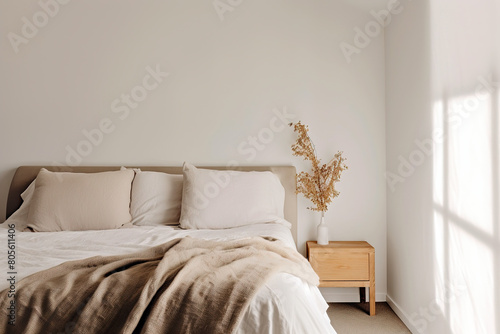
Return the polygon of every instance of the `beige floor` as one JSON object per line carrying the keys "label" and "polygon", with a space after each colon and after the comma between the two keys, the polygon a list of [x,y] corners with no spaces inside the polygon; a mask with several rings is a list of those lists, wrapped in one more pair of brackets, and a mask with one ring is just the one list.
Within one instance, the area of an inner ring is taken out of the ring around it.
{"label": "beige floor", "polygon": [[376,303],[376,315],[371,317],[367,313],[368,307],[368,303],[331,303],[327,312],[331,320],[332,325],[338,334],[402,334],[411,333],[408,329],[392,310],[387,303]]}

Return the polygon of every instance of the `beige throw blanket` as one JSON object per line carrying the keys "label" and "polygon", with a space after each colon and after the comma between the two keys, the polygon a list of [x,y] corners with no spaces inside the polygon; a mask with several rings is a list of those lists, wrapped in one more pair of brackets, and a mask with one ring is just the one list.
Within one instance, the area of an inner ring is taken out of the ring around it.
{"label": "beige throw blanket", "polygon": [[[174,240],[138,253],[116,256],[98,257],[68,262],[28,277],[17,283],[16,325],[8,325],[8,310],[2,305],[0,315],[0,332],[9,333],[208,333],[231,333],[238,325],[252,297],[271,275],[280,272],[291,273],[314,285],[320,282],[308,263],[299,253],[284,246],[281,242],[266,240],[258,237],[233,241],[220,242],[203,240],[187,237]],[[0,301],[7,301],[7,289],[0,293]]]}

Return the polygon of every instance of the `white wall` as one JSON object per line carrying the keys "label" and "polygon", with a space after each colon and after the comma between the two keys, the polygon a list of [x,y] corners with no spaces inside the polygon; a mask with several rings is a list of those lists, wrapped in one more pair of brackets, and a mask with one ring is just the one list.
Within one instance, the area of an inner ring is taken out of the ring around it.
{"label": "white wall", "polygon": [[500,200],[499,161],[499,92],[498,83],[500,63],[498,56],[499,27],[498,22],[499,6],[492,0],[476,1],[435,0],[406,2],[406,10],[386,28],[387,169],[390,176],[387,200],[388,232],[388,301],[414,333],[498,333],[500,329],[500,222],[498,204]]}
{"label": "white wall", "polygon": [[[431,98],[429,16],[426,1],[409,3],[405,11],[386,28],[386,94],[387,172],[399,175],[400,162],[399,155],[406,159],[415,147],[414,140],[428,138],[432,135]],[[429,225],[432,219],[432,160],[428,159],[409,177],[404,178],[404,182],[394,183],[390,173],[391,183],[395,190],[388,186],[387,197],[388,238],[387,242],[388,258],[388,300],[395,310],[394,303],[409,316],[413,312],[418,312],[418,306],[427,304],[434,296],[434,283],[432,279],[432,251],[429,247]]]}
{"label": "white wall", "polygon": [[[220,18],[211,1],[76,1],[50,8],[55,14],[44,24],[39,2],[32,0],[0,3],[0,116],[0,216],[3,216],[9,184],[17,165],[67,163],[68,149],[81,149],[80,159],[73,156],[68,162],[84,165],[132,165],[137,164],[181,165],[184,160],[203,165],[225,164],[234,159],[242,164],[294,164],[301,169],[308,166],[291,156],[290,146],[294,137],[289,127],[280,131],[253,156],[249,151],[248,137],[258,135],[275,117],[273,109],[286,110],[309,125],[320,154],[325,160],[338,150],[344,150],[349,166],[339,185],[341,193],[327,214],[331,240],[368,240],[376,249],[377,298],[384,301],[386,290],[385,155],[384,91],[384,40],[380,34],[348,64],[339,47],[341,42],[353,43],[355,26],[362,26],[370,20],[369,11],[343,2],[323,1],[240,1]],[[126,115],[126,104],[120,101],[122,94],[139,93],[148,68],[157,68],[170,74]],[[300,199],[299,250],[304,251],[305,240],[315,239],[315,226],[320,217],[304,209],[309,203]],[[94,145],[85,148],[83,131],[96,129],[104,119],[108,133]],[[330,300],[355,298],[357,289],[324,291]],[[24,41],[10,33],[23,37],[24,16],[32,23],[34,18],[41,19],[37,34],[26,29]],[[17,54],[9,41],[9,36],[17,40]]]}

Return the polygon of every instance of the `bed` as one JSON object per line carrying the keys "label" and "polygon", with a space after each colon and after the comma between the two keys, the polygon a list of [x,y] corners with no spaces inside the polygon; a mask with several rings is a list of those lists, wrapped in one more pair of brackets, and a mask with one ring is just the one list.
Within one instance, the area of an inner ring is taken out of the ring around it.
{"label": "bed", "polygon": [[[97,175],[118,171],[121,167],[64,167],[22,166],[17,169],[10,187],[6,211],[8,220],[0,226],[4,231],[0,236],[0,243],[13,251],[15,255],[2,257],[0,263],[7,278],[0,280],[0,291],[9,297],[8,290],[14,288],[16,298],[30,299],[24,296],[19,297],[20,290],[15,287],[20,284],[25,295],[30,291],[22,282],[30,282],[38,292],[40,278],[54,275],[54,268],[62,268],[68,271],[64,277],[71,277],[72,272],[80,272],[73,266],[89,259],[109,259],[126,261],[137,256],[142,259],[149,251],[163,247],[170,252],[183,243],[200,249],[199,242],[219,248],[235,244],[237,249],[253,249],[261,247],[274,247],[274,243],[279,243],[279,250],[299,262],[296,267],[291,261],[264,279],[241,305],[241,315],[229,317],[234,325],[232,333],[335,333],[326,314],[327,305],[314,283],[314,278],[306,279],[303,272],[310,271],[299,258],[296,248],[297,224],[297,213],[295,187],[295,168],[290,166],[244,167],[232,168],[218,167],[197,168],[187,165],[183,167],[164,167],[140,166],[121,170],[134,171],[129,194],[129,211],[132,223],[118,228],[73,230],[54,225],[48,209],[57,196],[50,196],[50,200],[40,200],[40,196],[27,201],[25,195],[37,177],[36,187],[42,188],[41,168],[50,177],[72,176],[76,174]],[[152,188],[159,188],[163,181],[151,179],[153,183],[142,187],[142,193],[148,193],[148,205],[141,204],[134,207],[135,187],[139,188],[140,175],[158,176],[175,175],[177,184],[168,196],[180,192],[178,180],[182,180],[182,213],[172,216],[172,207],[165,209],[162,214],[171,215],[170,220],[183,220],[175,222],[152,223],[158,216],[148,215],[158,209],[157,197],[151,198]],[[253,192],[258,195],[255,203],[251,200],[246,205],[263,207],[258,213],[237,204],[233,209],[227,208],[214,225],[213,214],[221,211],[226,195],[232,199],[245,196],[245,202]],[[30,209],[31,216],[38,206],[41,215],[47,215],[50,226],[46,231],[31,232],[40,228],[35,224],[27,227],[22,223]],[[19,315],[15,324],[9,326],[9,299],[0,311],[1,329],[13,333],[25,331],[27,327],[19,323]],[[56,324],[59,332],[70,331],[79,332],[78,328],[85,328],[86,309],[77,312],[80,319],[78,324]],[[137,326],[131,332],[144,332],[152,318],[156,309],[144,309]],[[274,182],[274,176],[283,190],[282,201],[274,203],[273,190],[265,188]],[[214,304],[205,307],[203,302],[193,308],[198,313],[213,313]],[[236,187],[244,183],[249,189],[242,194],[228,193],[229,189]],[[196,188],[203,175],[212,178],[210,183],[203,188]],[[282,218],[270,218],[269,213],[277,207],[282,211]],[[15,315],[28,313],[19,309],[21,305],[15,304]],[[200,214],[200,206],[212,215],[211,219],[203,220],[210,214]],[[188,324],[185,328],[181,332],[198,332]],[[232,226],[235,214],[243,223]],[[105,330],[94,330],[90,332],[114,332],[113,328]],[[96,219],[115,220],[98,214]],[[246,264],[244,269],[246,277],[250,273]],[[101,295],[100,305],[108,301]],[[157,305],[163,296],[153,299]],[[192,292],[195,287],[189,286],[186,291]],[[114,201],[119,202],[119,196],[112,196]],[[84,309],[89,297],[79,308]],[[41,323],[32,328],[45,328]],[[43,298],[51,298],[49,290]],[[104,187],[102,179],[95,181]],[[218,329],[211,332],[229,332]],[[255,178],[243,179],[254,174]]]}

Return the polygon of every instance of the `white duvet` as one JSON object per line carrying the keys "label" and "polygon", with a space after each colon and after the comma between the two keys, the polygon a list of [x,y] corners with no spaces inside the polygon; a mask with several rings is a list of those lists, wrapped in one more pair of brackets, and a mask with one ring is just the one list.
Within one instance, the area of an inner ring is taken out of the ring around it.
{"label": "white duvet", "polygon": [[[169,240],[189,235],[198,238],[217,240],[226,240],[259,236],[273,237],[283,241],[292,249],[296,249],[289,229],[283,225],[273,224],[257,224],[224,230],[183,230],[178,228],[165,226],[136,226],[124,229],[80,232],[42,232],[36,233],[16,231],[16,277],[17,281],[33,273],[44,270],[69,260],[77,260],[99,255],[104,256],[130,253],[163,243]],[[326,313],[327,305],[317,287],[310,286],[295,276],[283,273],[273,277],[260,289],[247,310],[239,327],[235,333],[267,333],[271,334],[288,333],[317,333],[326,334],[335,332]],[[0,264],[4,278],[0,280],[0,291],[8,287],[7,276],[8,269],[7,256],[7,230],[0,228],[0,243],[4,249]],[[5,224],[0,224],[4,228]]]}

